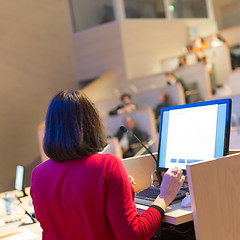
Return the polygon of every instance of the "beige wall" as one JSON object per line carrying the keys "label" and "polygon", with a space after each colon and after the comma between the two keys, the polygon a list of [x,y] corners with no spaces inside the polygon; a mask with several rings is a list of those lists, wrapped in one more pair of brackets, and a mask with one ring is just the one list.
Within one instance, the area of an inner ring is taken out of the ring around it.
{"label": "beige wall", "polygon": [[[120,28],[118,23],[114,22],[113,23],[105,24],[101,26],[94,28],[81,32],[74,34],[74,41],[75,57],[77,73],[77,79],[81,81],[101,76],[107,72],[114,70],[116,73],[118,79],[125,81],[126,77],[125,74],[124,59],[123,57],[122,46]],[[123,82],[119,82],[120,84]]]}
{"label": "beige wall", "polygon": [[181,55],[187,42],[187,31],[185,23],[165,22],[154,20],[132,20],[121,23],[121,28],[125,62],[126,63],[127,79],[131,79],[161,72],[161,67],[160,60],[175,55],[180,52]]}
{"label": "beige wall", "polygon": [[212,20],[200,20],[162,21],[154,19],[150,20],[143,19],[137,20],[132,19],[123,21],[119,23],[115,22],[109,23],[74,34],[74,44],[77,73],[77,80],[82,81],[98,77],[107,72],[114,70],[117,75],[119,91],[121,91],[131,84],[130,80],[141,77],[159,73],[161,72],[161,60],[170,57],[183,54],[186,50],[186,46],[190,37],[189,29],[193,27],[197,27],[201,36],[209,35],[217,31],[216,22]]}
{"label": "beige wall", "polygon": [[185,23],[188,29],[188,36],[190,40],[194,40],[196,37],[195,32],[196,30],[197,35],[203,37],[210,35],[211,35],[214,33],[218,32],[218,28],[217,24],[215,20],[207,19],[180,19],[177,21]]}
{"label": "beige wall", "polygon": [[14,0],[8,1],[1,1],[0,16],[0,28],[1,32],[0,43],[0,77],[1,84],[0,93],[0,182],[0,191],[13,188],[16,163],[21,164],[28,167],[34,165],[34,161],[38,159],[40,154],[38,146],[37,133],[36,129],[39,123],[43,121],[50,100],[57,91],[61,89],[76,87],[76,82],[71,30],[67,1],[63,0]]}
{"label": "beige wall", "polygon": [[[160,72],[160,59],[171,56],[177,52],[181,52],[186,44],[187,33],[186,28],[184,23],[163,23],[159,21],[140,21],[125,21],[121,23],[114,22],[74,34],[74,42],[75,54],[77,73],[77,77],[80,81],[97,77],[109,71],[113,70],[116,72],[118,80],[118,86],[120,90],[126,88],[129,79]],[[166,41],[166,39],[174,39],[172,38],[179,39],[176,41]]]}
{"label": "beige wall", "polygon": [[[234,26],[239,25],[239,11],[237,12],[234,10],[239,10],[239,1],[237,0],[212,0],[213,2],[214,11],[215,15],[215,18],[218,24],[218,27],[220,30],[226,28]],[[233,10],[233,13],[229,12],[229,10]]]}
{"label": "beige wall", "polygon": [[87,86],[83,89],[82,89],[87,96],[94,102],[98,101],[103,99],[116,97],[116,94],[119,98],[119,92],[117,88],[117,74],[113,71],[109,72],[108,72],[97,79],[92,83]]}
{"label": "beige wall", "polygon": [[239,26],[240,20],[240,13],[239,15],[240,9],[240,2],[238,1],[239,2],[230,3],[225,6],[221,9],[223,22],[223,27],[226,28],[232,27],[235,26]]}
{"label": "beige wall", "polygon": [[240,26],[235,26],[237,27],[234,27],[226,29],[220,31],[221,36],[225,39],[228,46],[238,45],[240,42]]}

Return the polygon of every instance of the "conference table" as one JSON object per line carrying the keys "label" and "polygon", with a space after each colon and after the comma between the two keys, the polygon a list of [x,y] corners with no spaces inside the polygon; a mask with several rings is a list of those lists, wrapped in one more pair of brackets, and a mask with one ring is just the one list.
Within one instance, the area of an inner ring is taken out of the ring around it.
{"label": "conference table", "polygon": [[[13,201],[17,204],[11,204],[11,215],[7,215],[6,208],[6,201],[4,200],[5,194],[12,196],[18,195],[20,193],[17,191],[13,191],[9,192],[0,194],[0,239],[9,240],[38,240],[42,239],[42,231],[39,223],[37,221],[36,223],[22,226],[20,226],[23,222],[27,223],[31,223],[32,221],[25,213],[24,209],[26,209],[29,213],[33,213],[33,208],[31,199],[29,196],[21,198],[22,204],[16,199]],[[170,224],[177,225],[188,222],[193,220],[191,208],[182,208],[180,201],[169,206],[162,221]],[[149,207],[138,204],[136,206],[139,214],[140,214]],[[28,194],[29,189],[25,190]]]}
{"label": "conference table", "polygon": [[[0,194],[0,239],[9,240],[38,240],[42,239],[42,231],[39,223],[38,222],[31,224],[32,222],[31,218],[26,215],[25,210],[31,214],[34,212],[32,202],[30,196],[20,198],[20,202],[16,196],[20,196],[23,194],[19,191],[15,190],[14,191],[6,192]],[[29,188],[26,188],[26,193],[29,194]],[[5,200],[6,196],[8,200]],[[22,225],[25,223],[27,225]]]}

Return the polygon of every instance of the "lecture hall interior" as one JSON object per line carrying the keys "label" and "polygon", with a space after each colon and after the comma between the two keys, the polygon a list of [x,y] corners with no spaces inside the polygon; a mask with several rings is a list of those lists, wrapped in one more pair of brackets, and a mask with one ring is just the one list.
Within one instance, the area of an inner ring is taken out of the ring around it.
{"label": "lecture hall interior", "polygon": [[[240,197],[239,187],[240,157],[240,84],[240,2],[236,0],[53,0],[41,0],[8,1],[1,1],[0,16],[1,35],[0,40],[1,55],[0,62],[1,83],[0,122],[1,126],[0,209],[0,239],[42,239],[39,222],[20,227],[21,222],[32,221],[25,213],[26,208],[32,217],[33,211],[29,191],[32,170],[39,164],[48,159],[43,150],[43,140],[45,129],[45,119],[50,100],[60,91],[66,89],[79,89],[89,97],[96,107],[107,131],[108,144],[102,153],[110,153],[122,159],[127,171],[136,181],[135,192],[139,191],[150,186],[151,173],[157,168],[152,158],[138,142],[133,142],[134,151],[130,158],[124,158],[123,142],[117,137],[119,129],[130,115],[136,125],[145,134],[144,142],[157,158],[159,139],[159,125],[160,115],[156,116],[156,107],[159,103],[159,93],[167,94],[168,106],[178,106],[188,104],[201,104],[208,101],[230,98],[232,102],[229,147],[229,154],[220,158],[218,162],[214,160],[202,164],[194,164],[187,168],[188,176],[192,207],[182,208],[180,202],[168,208],[163,220],[165,225],[177,231],[185,231],[192,223],[194,238],[199,240],[218,239],[239,239],[240,213],[239,209]],[[125,93],[129,95],[136,108],[133,112],[119,112],[113,115],[109,114],[113,109],[122,104],[121,98]],[[16,165],[24,166],[24,185],[27,195],[19,202],[16,196],[23,194],[16,187]],[[205,187],[199,177],[207,178],[209,184]],[[136,158],[142,171],[141,176],[137,173]],[[203,193],[198,195],[198,191],[207,191],[208,200]],[[147,208],[137,206],[140,214]],[[169,78],[170,74],[174,79],[173,84]],[[152,239],[166,239],[157,236]],[[221,187],[223,192],[219,193]]]}

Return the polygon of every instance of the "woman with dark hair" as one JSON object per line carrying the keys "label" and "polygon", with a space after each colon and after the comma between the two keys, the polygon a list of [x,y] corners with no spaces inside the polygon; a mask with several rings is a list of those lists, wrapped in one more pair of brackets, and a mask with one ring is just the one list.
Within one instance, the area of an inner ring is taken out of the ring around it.
{"label": "woman with dark hair", "polygon": [[37,166],[32,173],[31,193],[36,217],[40,223],[43,230],[42,236],[44,240],[73,240],[82,239],[86,240],[149,239],[161,224],[161,219],[168,205],[172,202],[184,180],[181,170],[177,168],[168,170],[163,179],[160,195],[156,199],[152,206],[147,209],[142,215],[138,216],[134,202],[134,190],[121,159],[109,154],[98,154],[106,145],[106,136],[104,128],[96,109],[91,101],[81,91],[70,91],[63,91],[56,95],[51,102],[47,113],[44,140],[44,150],[50,159]]}
{"label": "woman with dark hair", "polygon": [[107,144],[107,141],[103,125],[94,106],[86,96],[78,91],[62,91],[51,101],[46,118],[46,122],[45,133],[43,145],[46,155],[57,162],[75,159],[97,152],[102,151]]}

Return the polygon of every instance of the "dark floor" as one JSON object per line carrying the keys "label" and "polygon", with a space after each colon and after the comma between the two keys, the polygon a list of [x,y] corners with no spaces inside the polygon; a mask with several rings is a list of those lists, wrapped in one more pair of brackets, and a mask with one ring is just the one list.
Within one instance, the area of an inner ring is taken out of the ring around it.
{"label": "dark floor", "polygon": [[185,223],[177,226],[165,223],[162,223],[162,225],[158,232],[150,239],[153,240],[193,240],[197,239],[195,237],[193,221],[190,221],[192,222]]}

